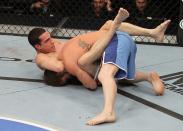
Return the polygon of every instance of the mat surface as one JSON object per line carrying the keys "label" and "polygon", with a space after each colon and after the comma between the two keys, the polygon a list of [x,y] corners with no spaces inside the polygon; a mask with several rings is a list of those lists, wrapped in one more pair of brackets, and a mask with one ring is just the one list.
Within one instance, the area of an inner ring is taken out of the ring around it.
{"label": "mat surface", "polygon": [[[137,70],[146,71],[154,70],[158,72],[166,85],[165,96],[155,96],[151,88],[151,85],[146,82],[142,82],[138,83],[133,86],[118,86],[118,93],[116,103],[117,122],[113,123],[100,125],[92,127],[85,125],[85,122],[89,119],[93,117],[101,111],[103,107],[103,96],[101,86],[96,91],[92,92],[87,90],[81,86],[70,85],[55,88],[50,86],[45,85],[42,81],[43,72],[32,62],[36,53],[33,48],[29,45],[26,37],[8,36],[2,35],[0,38],[0,91],[0,117],[15,118],[15,119],[39,123],[46,126],[60,131],[64,130],[65,131],[112,131],[110,130],[119,131],[135,131],[133,130],[142,131],[153,131],[157,130],[174,131],[172,130],[182,131],[183,127],[183,53],[181,47],[156,46],[148,45],[137,45],[137,58],[136,60]],[[0,120],[0,125],[2,124]]]}

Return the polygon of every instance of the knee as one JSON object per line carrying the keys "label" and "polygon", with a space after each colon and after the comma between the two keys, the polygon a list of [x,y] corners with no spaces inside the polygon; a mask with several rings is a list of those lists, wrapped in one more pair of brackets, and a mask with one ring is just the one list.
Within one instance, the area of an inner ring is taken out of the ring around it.
{"label": "knee", "polygon": [[112,78],[114,78],[115,73],[111,71],[105,70],[107,71],[101,70],[98,75],[98,79],[100,82],[107,81]]}
{"label": "knee", "polygon": [[101,83],[105,77],[103,73],[100,71],[98,75],[98,79]]}
{"label": "knee", "polygon": [[107,20],[105,24],[109,25],[114,21],[111,20]]}
{"label": "knee", "polygon": [[111,20],[107,20],[109,21],[106,21],[103,27],[103,29],[108,30],[110,28],[111,24],[113,21]]}

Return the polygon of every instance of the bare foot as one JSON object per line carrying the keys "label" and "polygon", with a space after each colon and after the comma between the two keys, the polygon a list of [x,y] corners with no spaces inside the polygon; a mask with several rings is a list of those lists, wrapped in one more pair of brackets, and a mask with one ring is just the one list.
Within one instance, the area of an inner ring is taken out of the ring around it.
{"label": "bare foot", "polygon": [[104,123],[111,123],[116,121],[116,116],[114,112],[112,113],[105,113],[103,112],[94,118],[88,121],[86,124],[92,126]]}
{"label": "bare foot", "polygon": [[113,26],[115,26],[117,28],[120,26],[121,22],[125,20],[129,17],[129,13],[126,9],[122,8],[120,8],[116,17],[115,17]]}
{"label": "bare foot", "polygon": [[153,89],[156,95],[163,95],[164,93],[165,88],[163,83],[159,76],[156,72],[150,72],[148,78],[148,79],[151,83],[153,85]]}
{"label": "bare foot", "polygon": [[171,21],[172,20],[167,20],[165,21],[158,26],[154,29],[152,31],[152,36],[156,41],[157,42],[163,42],[164,36],[164,34],[168,26]]}

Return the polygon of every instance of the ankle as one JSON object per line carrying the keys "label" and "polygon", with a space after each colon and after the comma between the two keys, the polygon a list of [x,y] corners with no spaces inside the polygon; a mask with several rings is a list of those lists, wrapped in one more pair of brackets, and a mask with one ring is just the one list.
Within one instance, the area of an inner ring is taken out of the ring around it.
{"label": "ankle", "polygon": [[115,115],[115,112],[113,111],[106,110],[102,112],[102,114],[110,116],[113,115]]}
{"label": "ankle", "polygon": [[147,75],[147,81],[151,83],[152,83],[152,76],[151,78],[152,72],[148,72]]}
{"label": "ankle", "polygon": [[156,28],[153,29],[149,29],[148,33],[147,31],[148,36],[152,37],[153,38],[157,37],[156,36],[156,32],[155,34]]}

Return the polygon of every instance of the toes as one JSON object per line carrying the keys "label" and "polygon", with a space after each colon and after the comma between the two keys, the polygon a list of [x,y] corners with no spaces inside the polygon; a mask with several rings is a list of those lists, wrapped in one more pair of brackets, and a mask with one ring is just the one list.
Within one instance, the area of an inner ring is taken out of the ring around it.
{"label": "toes", "polygon": [[155,72],[151,72],[150,74],[150,78],[152,82],[154,89],[153,89],[156,95],[160,96],[164,94],[164,92],[165,88],[163,83],[159,77],[159,75]]}
{"label": "toes", "polygon": [[156,95],[159,96],[163,96],[164,92],[165,91],[159,91],[161,92],[156,92]]}
{"label": "toes", "polygon": [[161,24],[160,25],[161,27],[168,26],[171,21],[172,20],[167,20]]}
{"label": "toes", "polygon": [[97,124],[95,121],[91,120],[86,123],[86,124],[90,126],[93,126]]}

